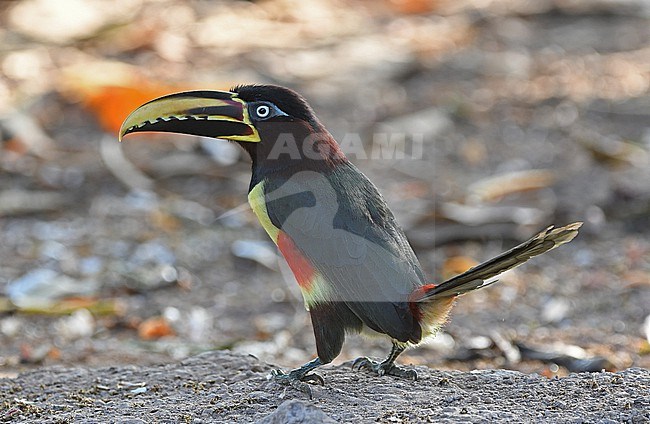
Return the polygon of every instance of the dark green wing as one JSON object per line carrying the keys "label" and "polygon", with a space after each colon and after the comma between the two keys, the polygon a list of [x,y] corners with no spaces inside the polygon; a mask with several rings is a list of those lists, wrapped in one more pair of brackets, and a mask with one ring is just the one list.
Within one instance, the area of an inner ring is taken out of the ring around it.
{"label": "dark green wing", "polygon": [[284,176],[277,174],[265,180],[265,194],[267,210],[271,222],[288,235],[299,250],[313,265],[332,287],[332,301],[344,302],[368,327],[402,341],[420,341],[420,328],[410,311],[407,300],[413,289],[424,284],[424,277],[417,259],[391,212],[373,184],[351,164],[344,164],[325,172],[303,171]]}

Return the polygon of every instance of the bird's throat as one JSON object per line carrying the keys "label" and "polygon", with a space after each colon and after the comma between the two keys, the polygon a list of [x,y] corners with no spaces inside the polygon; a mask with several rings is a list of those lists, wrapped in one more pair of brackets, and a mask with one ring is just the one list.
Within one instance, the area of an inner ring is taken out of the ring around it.
{"label": "bird's throat", "polygon": [[267,177],[272,176],[276,178],[288,178],[300,172],[309,171],[328,173],[337,166],[349,162],[336,141],[327,132],[328,136],[316,142],[308,141],[294,141],[288,138],[284,141],[280,140],[270,147],[265,140],[260,143],[240,143],[249,154],[252,161],[252,177],[249,191]]}

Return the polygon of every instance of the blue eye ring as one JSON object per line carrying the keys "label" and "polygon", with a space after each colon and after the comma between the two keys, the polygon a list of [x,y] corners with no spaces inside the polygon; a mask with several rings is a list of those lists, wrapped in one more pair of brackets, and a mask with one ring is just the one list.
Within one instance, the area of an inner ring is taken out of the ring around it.
{"label": "blue eye ring", "polygon": [[270,102],[264,101],[258,101],[256,102],[249,103],[248,108],[251,118],[255,120],[262,121],[267,120],[274,117],[281,116],[289,116],[281,110],[274,104]]}

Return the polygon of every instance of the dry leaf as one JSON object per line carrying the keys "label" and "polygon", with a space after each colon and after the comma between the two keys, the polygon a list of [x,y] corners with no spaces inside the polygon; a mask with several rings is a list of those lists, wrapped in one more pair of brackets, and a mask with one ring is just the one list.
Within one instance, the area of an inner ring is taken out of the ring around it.
{"label": "dry leaf", "polygon": [[46,307],[38,307],[18,308],[22,313],[52,315],[67,315],[81,309],[86,309],[94,315],[119,315],[123,314],[124,310],[123,304],[119,301],[115,299],[99,299],[88,297],[71,297],[56,302]]}
{"label": "dry leaf", "polygon": [[442,271],[443,275],[443,280],[446,280],[462,273],[479,264],[478,262],[472,258],[465,256],[455,256],[449,258],[444,262]]}
{"label": "dry leaf", "polygon": [[390,3],[391,8],[399,13],[406,14],[421,14],[436,11],[440,6],[441,0],[390,0],[389,5]]}
{"label": "dry leaf", "polygon": [[649,156],[646,150],[640,145],[627,141],[610,138],[599,137],[597,138],[579,138],[578,140],[589,152],[593,157],[597,161],[615,168],[624,165],[647,166],[649,160]]}
{"label": "dry leaf", "polygon": [[79,101],[95,115],[104,130],[116,135],[122,123],[129,113],[142,104],[155,98],[174,92],[193,88],[188,85],[173,85],[147,79],[136,67],[115,62],[105,61],[92,62],[67,68],[62,72],[59,84],[61,92],[64,96],[74,101]]}
{"label": "dry leaf", "polygon": [[635,287],[650,286],[650,272],[642,270],[629,270],[622,275],[622,281],[624,281],[626,287]]}
{"label": "dry leaf", "polygon": [[536,190],[548,187],[556,181],[557,177],[555,172],[551,170],[523,170],[499,175],[481,180],[469,186],[468,191],[472,197],[483,202],[489,201],[493,202],[511,194]]}
{"label": "dry leaf", "polygon": [[170,233],[175,232],[180,230],[182,226],[180,220],[176,217],[166,212],[162,211],[158,209],[155,209],[149,214],[150,218],[150,222],[157,228],[161,230],[166,233]]}
{"label": "dry leaf", "polygon": [[138,334],[141,339],[146,340],[154,340],[159,339],[163,337],[170,336],[174,336],[175,334],[172,328],[167,320],[163,317],[153,317],[148,319],[141,323],[138,327]]}

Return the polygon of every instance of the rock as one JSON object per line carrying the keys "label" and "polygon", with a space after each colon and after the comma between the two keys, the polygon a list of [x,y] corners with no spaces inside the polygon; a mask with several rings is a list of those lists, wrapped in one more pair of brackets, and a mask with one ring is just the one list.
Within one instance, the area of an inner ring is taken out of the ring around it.
{"label": "rock", "polygon": [[308,403],[303,401],[293,400],[287,400],[278,407],[276,411],[257,421],[257,424],[285,424],[298,423],[302,424],[335,423],[335,421],[319,409]]}
{"label": "rock", "polygon": [[10,283],[7,287],[7,292],[12,303],[20,308],[46,307],[50,305],[60,298],[67,296],[84,296],[91,295],[97,292],[98,288],[98,283],[93,280],[78,280],[50,269],[44,268],[37,268]]}
{"label": "rock", "polygon": [[63,318],[55,324],[55,328],[58,334],[66,340],[73,340],[90,337],[93,333],[95,329],[95,320],[91,313],[86,309],[81,309],[76,311],[69,316]]}

